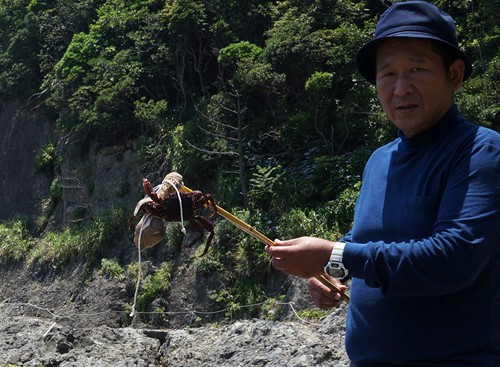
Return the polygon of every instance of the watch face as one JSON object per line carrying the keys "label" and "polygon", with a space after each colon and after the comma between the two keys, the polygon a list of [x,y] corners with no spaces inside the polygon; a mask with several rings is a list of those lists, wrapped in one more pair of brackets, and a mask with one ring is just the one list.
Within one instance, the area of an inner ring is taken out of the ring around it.
{"label": "watch face", "polygon": [[340,279],[345,277],[346,275],[346,271],[344,267],[339,264],[334,264],[336,263],[332,264],[329,264],[326,269],[326,272],[333,277],[336,278]]}
{"label": "watch face", "polygon": [[338,268],[329,268],[329,272],[328,270],[329,275],[334,276],[332,277],[340,278],[344,277],[345,273],[346,272],[342,269]]}

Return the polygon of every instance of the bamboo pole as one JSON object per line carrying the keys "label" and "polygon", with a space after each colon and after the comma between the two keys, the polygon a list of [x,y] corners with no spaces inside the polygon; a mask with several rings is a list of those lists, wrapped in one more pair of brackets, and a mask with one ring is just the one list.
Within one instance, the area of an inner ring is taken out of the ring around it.
{"label": "bamboo pole", "polygon": [[[257,230],[232,214],[219,206],[215,205],[217,209],[217,213],[229,221],[238,228],[243,231],[257,239],[266,245],[271,246],[275,245],[273,241]],[[327,278],[323,275],[316,277],[321,283],[340,294],[342,299],[349,304],[350,299],[348,295],[341,290]],[[193,191],[185,186],[182,187],[188,192]]]}

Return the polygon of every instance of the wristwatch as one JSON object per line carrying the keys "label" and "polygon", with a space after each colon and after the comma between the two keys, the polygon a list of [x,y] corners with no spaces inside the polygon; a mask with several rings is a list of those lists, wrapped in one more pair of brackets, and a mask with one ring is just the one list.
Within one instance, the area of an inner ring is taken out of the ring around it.
{"label": "wristwatch", "polygon": [[324,269],[325,273],[337,279],[342,280],[346,278],[348,274],[348,270],[345,267],[342,261],[343,257],[343,253],[345,245],[345,243],[335,242],[331,253],[329,261],[325,264]]}

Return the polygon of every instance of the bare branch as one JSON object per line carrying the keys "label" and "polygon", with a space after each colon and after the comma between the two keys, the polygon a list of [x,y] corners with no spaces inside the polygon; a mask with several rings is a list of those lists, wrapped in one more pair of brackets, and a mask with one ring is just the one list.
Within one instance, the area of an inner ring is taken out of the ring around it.
{"label": "bare branch", "polygon": [[229,151],[227,152],[221,152],[208,150],[194,145],[188,141],[186,139],[186,143],[191,147],[197,150],[210,155],[229,156],[238,156],[238,153]]}
{"label": "bare branch", "polygon": [[[201,111],[201,110],[196,107],[196,111],[203,117],[209,121],[214,123],[220,126],[236,131],[238,130],[238,127],[237,127],[224,123],[217,119],[211,117]],[[219,104],[220,107],[229,111],[233,113],[236,113],[229,110],[224,106],[221,104]]]}
{"label": "bare branch", "polygon": [[226,135],[221,134],[212,132],[207,130],[200,126],[197,126],[201,131],[208,135],[218,138],[225,139],[233,141],[238,141],[238,139],[237,138],[233,138]]}

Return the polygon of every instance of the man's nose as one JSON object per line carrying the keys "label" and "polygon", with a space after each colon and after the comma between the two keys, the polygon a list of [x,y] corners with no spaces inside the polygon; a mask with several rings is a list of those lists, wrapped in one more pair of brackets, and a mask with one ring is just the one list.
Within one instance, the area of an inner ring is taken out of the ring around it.
{"label": "man's nose", "polygon": [[394,95],[401,96],[407,95],[412,93],[413,91],[413,85],[410,79],[407,75],[398,75],[395,81],[394,90]]}

